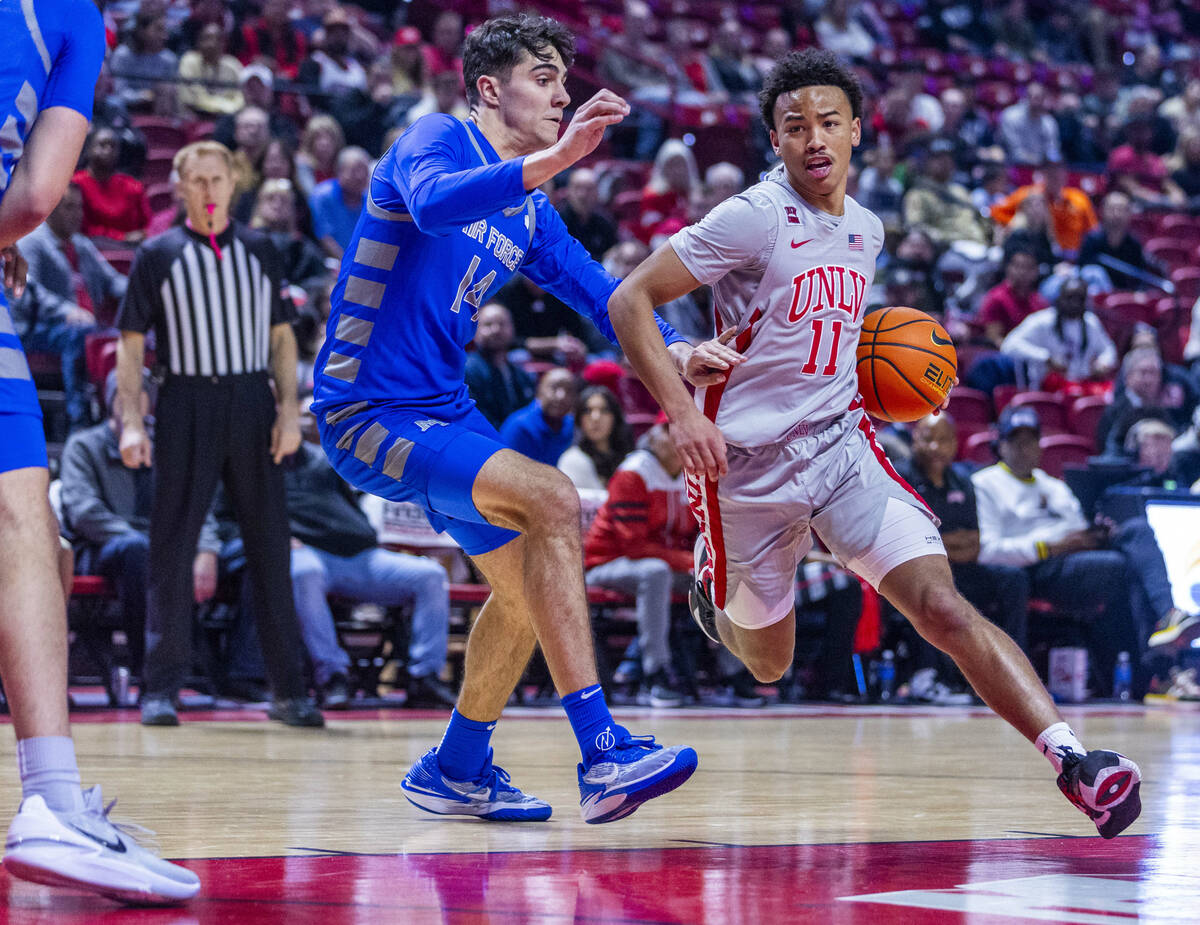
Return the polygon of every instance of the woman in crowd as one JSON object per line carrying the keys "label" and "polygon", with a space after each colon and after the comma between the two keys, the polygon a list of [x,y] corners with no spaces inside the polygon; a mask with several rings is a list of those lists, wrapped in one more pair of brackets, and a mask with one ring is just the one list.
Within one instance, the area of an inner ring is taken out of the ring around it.
{"label": "woman in crowd", "polygon": [[574,444],[565,451],[558,461],[558,468],[565,473],[580,492],[595,492],[602,496],[606,493],[608,483],[617,468],[634,446],[632,435],[616,396],[605,386],[591,386],[584,389],[579,399],[576,411]]}
{"label": "woman in crowd", "polygon": [[82,231],[87,237],[106,239],[133,246],[144,240],[150,217],[149,207],[143,184],[133,177],[115,170],[119,154],[119,140],[114,130],[102,126],[92,130],[86,150],[85,167],[74,175],[73,180],[81,189],[83,197],[83,212]]}
{"label": "woman in crowd", "polygon": [[691,149],[679,139],[667,139],[660,147],[655,158],[649,179],[643,191],[636,233],[639,239],[648,244],[660,226],[673,220],[683,226],[691,223],[692,200],[700,193],[700,180],[695,158]]}
{"label": "woman in crowd", "polygon": [[282,259],[285,278],[293,285],[309,290],[321,284],[328,273],[323,252],[313,240],[304,236],[298,227],[295,203],[295,192],[291,181],[285,178],[266,179],[258,191],[250,224],[268,235]]}
{"label": "woman in crowd", "polygon": [[242,194],[236,201],[232,214],[235,219],[248,223],[252,220],[264,184],[270,180],[287,180],[290,185],[296,226],[301,233],[311,237],[312,233],[311,215],[306,198],[300,191],[295,151],[284,139],[272,138],[264,151],[261,162],[262,184]]}
{"label": "woman in crowd", "polygon": [[316,185],[336,176],[336,161],[339,153],[346,144],[342,128],[334,118],[325,114],[318,114],[309,119],[302,136],[299,151],[295,159],[299,189],[305,197],[309,197]]}

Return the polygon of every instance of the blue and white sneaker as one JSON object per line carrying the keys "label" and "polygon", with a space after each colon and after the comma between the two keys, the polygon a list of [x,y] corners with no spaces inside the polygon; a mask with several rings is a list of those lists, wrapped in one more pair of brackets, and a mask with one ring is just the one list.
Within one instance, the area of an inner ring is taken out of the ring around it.
{"label": "blue and white sneaker", "polygon": [[479,778],[468,781],[457,781],[445,776],[438,765],[435,746],[422,756],[410,769],[401,784],[405,796],[414,806],[431,813],[447,815],[467,815],[495,821],[546,821],[553,810],[549,804],[510,785],[508,773],[492,763],[492,753],[490,749],[487,762]]}
{"label": "blue and white sneaker", "polygon": [[133,835],[150,836],[149,830],[129,823],[114,823],[107,818],[113,804],[104,807],[99,786],[83,791],[84,808],[76,812],[52,811],[39,794],[24,799],[7,833],[3,866],[10,875],[35,883],[87,890],[120,902],[137,905],[166,905],[185,902],[200,890],[200,880],[192,871],[158,857],[136,841]]}
{"label": "blue and white sneaker", "polygon": [[611,822],[629,816],[644,802],[672,791],[687,781],[698,765],[698,756],[694,749],[687,746],[664,747],[657,744],[652,736],[632,736],[624,727],[605,728],[603,735],[614,743],[598,756],[586,770],[582,763],[578,767],[581,812],[585,821],[592,824]]}

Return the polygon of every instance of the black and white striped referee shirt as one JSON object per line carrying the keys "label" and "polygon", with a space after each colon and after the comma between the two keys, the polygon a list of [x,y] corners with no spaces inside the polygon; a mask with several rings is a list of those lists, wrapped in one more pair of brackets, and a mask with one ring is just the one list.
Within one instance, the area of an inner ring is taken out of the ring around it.
{"label": "black and white striped referee shirt", "polygon": [[172,375],[214,377],[269,370],[271,326],[294,321],[295,308],[284,292],[286,287],[279,255],[267,237],[233,221],[216,239],[223,258],[218,260],[207,236],[179,226],[144,243],[137,251],[116,323],[118,329],[143,333],[155,330],[157,362]]}

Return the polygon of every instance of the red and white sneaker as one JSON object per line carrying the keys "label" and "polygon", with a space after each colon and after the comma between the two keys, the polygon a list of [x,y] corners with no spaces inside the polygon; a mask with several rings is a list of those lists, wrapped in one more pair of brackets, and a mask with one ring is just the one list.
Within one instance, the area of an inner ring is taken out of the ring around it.
{"label": "red and white sneaker", "polygon": [[1137,819],[1141,811],[1140,789],[1141,775],[1136,763],[1124,756],[1112,751],[1092,750],[1081,757],[1068,749],[1063,758],[1062,771],[1057,779],[1058,787],[1069,800],[1093,820],[1101,836],[1109,840],[1118,835]]}

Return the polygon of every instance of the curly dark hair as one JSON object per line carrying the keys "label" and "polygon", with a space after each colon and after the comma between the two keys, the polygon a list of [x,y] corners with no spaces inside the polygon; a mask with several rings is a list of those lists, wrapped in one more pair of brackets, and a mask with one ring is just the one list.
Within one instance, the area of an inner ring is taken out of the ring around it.
{"label": "curly dark hair", "polygon": [[759,96],[761,117],[768,130],[775,130],[774,117],[775,104],[780,95],[800,88],[812,86],[832,86],[840,88],[849,100],[853,119],[861,117],[863,94],[859,80],[851,70],[840,62],[832,52],[814,48],[790,52],[778,61],[767,76]]}
{"label": "curly dark hair", "polygon": [[557,50],[566,67],[570,67],[574,60],[575,48],[574,37],[567,28],[555,20],[534,14],[521,13],[491,18],[469,33],[463,47],[463,75],[468,103],[473,107],[479,103],[477,84],[479,76],[490,75],[506,81],[525,50],[543,62],[549,59],[551,49]]}

